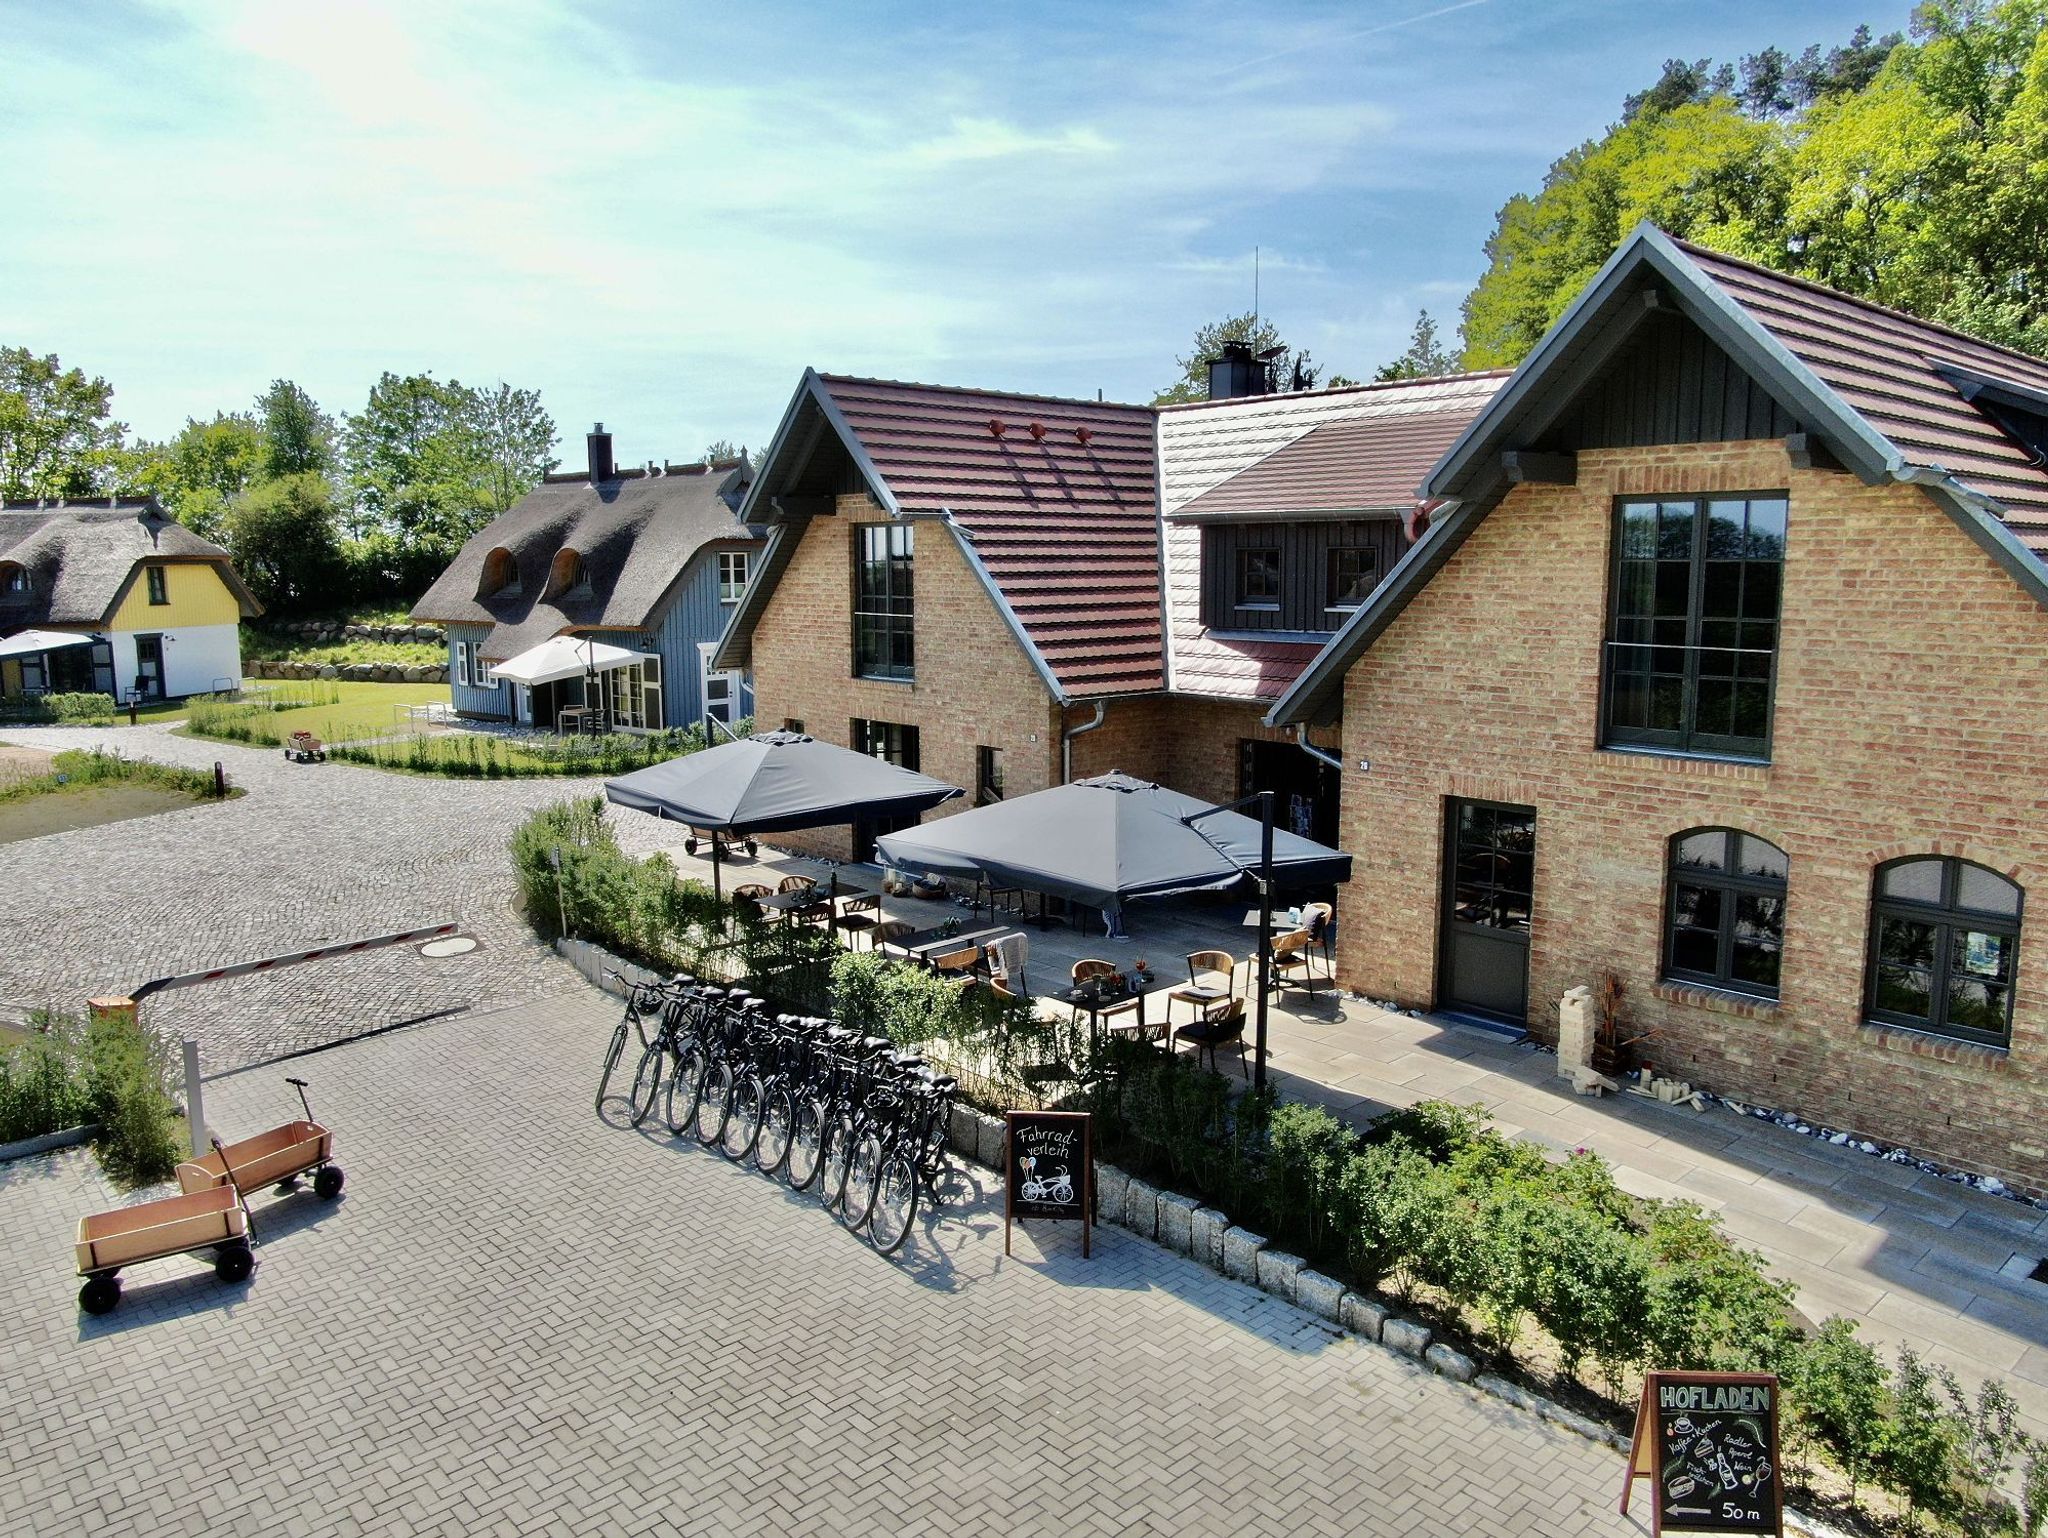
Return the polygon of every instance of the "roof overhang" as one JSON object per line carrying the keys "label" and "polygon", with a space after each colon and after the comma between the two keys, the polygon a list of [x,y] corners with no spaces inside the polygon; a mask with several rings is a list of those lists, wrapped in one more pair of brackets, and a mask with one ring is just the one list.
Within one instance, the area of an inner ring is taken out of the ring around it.
{"label": "roof overhang", "polygon": [[1330,522],[1380,518],[1391,519],[1403,517],[1415,507],[1413,498],[1399,503],[1338,507],[1291,508],[1287,507],[1262,508],[1254,511],[1234,510],[1181,510],[1163,515],[1166,522],[1174,524],[1220,524]]}

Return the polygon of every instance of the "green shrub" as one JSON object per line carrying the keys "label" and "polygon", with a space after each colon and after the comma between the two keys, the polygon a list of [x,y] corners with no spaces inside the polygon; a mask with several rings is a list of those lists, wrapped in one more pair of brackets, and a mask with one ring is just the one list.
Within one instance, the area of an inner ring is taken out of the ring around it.
{"label": "green shrub", "polygon": [[33,723],[54,723],[72,725],[110,725],[114,720],[115,702],[112,696],[104,693],[53,693],[38,695],[0,696],[0,719]]}
{"label": "green shrub", "polygon": [[1342,1195],[1344,1177],[1358,1140],[1356,1132],[1321,1106],[1279,1105],[1272,1111],[1267,1155],[1270,1219],[1275,1235],[1317,1261],[1341,1253],[1345,1246],[1338,1226],[1347,1216]]}
{"label": "green shrub", "polygon": [[87,1031],[90,1060],[87,1088],[93,1118],[101,1128],[94,1147],[104,1170],[117,1185],[131,1188],[169,1179],[182,1153],[174,1104],[166,1090],[168,1051],[160,1040],[131,1019],[107,1015],[92,1022]]}
{"label": "green shrub", "polygon": [[1790,1412],[1792,1440],[1802,1447],[1817,1445],[1827,1450],[1851,1482],[1851,1497],[1870,1471],[1887,1402],[1889,1374],[1874,1351],[1855,1337],[1855,1322],[1835,1315],[1824,1321],[1815,1337],[1788,1355],[1782,1367],[1785,1408]]}
{"label": "green shrub", "polygon": [[112,784],[137,784],[197,797],[213,795],[214,782],[211,773],[158,763],[148,759],[127,759],[105,751],[73,749],[54,754],[49,772],[13,781],[0,789],[0,802]]}
{"label": "green shrub", "polygon": [[1653,1268],[1643,1323],[1649,1361],[1666,1368],[1741,1371],[1778,1371],[1793,1343],[1792,1286],[1768,1276],[1761,1254],[1732,1244],[1722,1231],[1719,1219],[1690,1202],[1646,1203],[1645,1235]]}
{"label": "green shrub", "polygon": [[91,1119],[91,1102],[86,1083],[87,1056],[83,1029],[74,1018],[50,1015],[33,1020],[23,1041],[0,1053],[0,1143],[31,1138],[77,1126]]}
{"label": "green shrub", "polygon": [[1919,1512],[1945,1519],[1961,1514],[1960,1481],[1964,1428],[1935,1392],[1939,1387],[1953,1397],[1958,1389],[1948,1369],[1930,1365],[1908,1345],[1898,1347],[1889,1411],[1879,1428],[1872,1463],[1880,1482],[1907,1504],[1908,1530],[1912,1531]]}

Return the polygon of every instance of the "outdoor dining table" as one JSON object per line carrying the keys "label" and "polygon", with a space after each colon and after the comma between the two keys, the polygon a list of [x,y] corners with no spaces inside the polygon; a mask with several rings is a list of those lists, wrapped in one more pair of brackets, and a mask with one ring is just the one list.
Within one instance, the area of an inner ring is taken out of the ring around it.
{"label": "outdoor dining table", "polygon": [[[1271,929],[1277,933],[1288,933],[1305,927],[1306,917],[1299,908],[1275,909],[1271,916]],[[1246,911],[1242,921],[1242,927],[1257,929],[1260,923],[1260,909],[1253,908]]]}
{"label": "outdoor dining table", "polygon": [[758,908],[768,913],[786,914],[824,902],[846,897],[872,895],[875,889],[854,882],[842,881],[834,878],[828,882],[820,882],[812,886],[788,892],[778,892],[753,900]]}
{"label": "outdoor dining table", "polygon": [[884,942],[881,948],[885,954],[893,954],[921,964],[929,964],[935,954],[945,954],[973,947],[978,948],[997,938],[1014,932],[1014,926],[991,926],[941,935],[936,929],[914,932],[897,940]]}
{"label": "outdoor dining table", "polygon": [[[1057,995],[1061,1002],[1077,1010],[1086,1011],[1090,1017],[1091,1036],[1099,1036],[1100,1032],[1140,1034],[1155,1028],[1147,1019],[1147,1001],[1153,994],[1170,991],[1171,985],[1154,979],[1149,986],[1111,991],[1086,983]],[[1170,1030],[1170,1001],[1167,1017],[1158,1024]],[[1127,1015],[1135,1017],[1128,1020],[1120,1018]]]}

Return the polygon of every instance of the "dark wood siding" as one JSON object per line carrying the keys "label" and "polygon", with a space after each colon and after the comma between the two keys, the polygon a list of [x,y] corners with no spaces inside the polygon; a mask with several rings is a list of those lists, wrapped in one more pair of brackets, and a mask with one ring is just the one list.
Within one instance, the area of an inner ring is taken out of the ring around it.
{"label": "dark wood siding", "polygon": [[1534,446],[1546,449],[1569,450],[1777,438],[1805,430],[1763,387],[1754,381],[1688,318],[1661,312],[1648,317],[1570,412]]}
{"label": "dark wood siding", "polygon": [[[1326,606],[1327,553],[1334,547],[1361,547],[1373,551],[1381,582],[1406,549],[1398,518],[1286,523],[1214,524],[1203,529],[1202,621],[1208,628],[1227,631],[1333,632],[1348,617],[1349,609],[1330,610]],[[1280,563],[1281,594],[1277,607],[1245,608],[1236,604],[1236,569],[1240,549],[1276,549]]]}

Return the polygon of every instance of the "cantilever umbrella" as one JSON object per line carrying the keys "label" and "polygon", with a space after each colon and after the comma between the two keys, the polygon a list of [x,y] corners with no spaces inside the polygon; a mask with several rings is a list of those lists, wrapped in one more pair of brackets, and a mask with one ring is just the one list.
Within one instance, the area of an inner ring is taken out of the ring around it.
{"label": "cantilever umbrella", "polygon": [[[985,878],[994,886],[1014,886],[1065,897],[1103,910],[1113,932],[1124,899],[1227,886],[1261,866],[1261,822],[1153,783],[1114,772],[963,812],[932,824],[885,835],[876,844],[882,859],[898,867]],[[1273,831],[1273,878],[1289,885],[1318,885],[1349,880],[1351,856],[1289,832]]]}
{"label": "cantilever umbrella", "polygon": [[911,817],[963,792],[956,786],[799,733],[773,731],[721,744],[612,779],[604,787],[609,801],[711,831],[714,890],[720,886],[719,866],[722,838],[844,823],[863,817]]}

